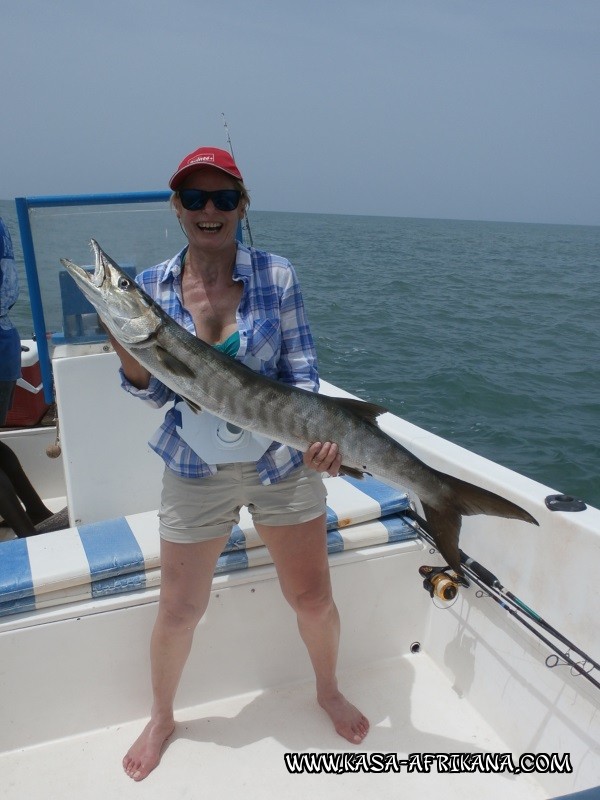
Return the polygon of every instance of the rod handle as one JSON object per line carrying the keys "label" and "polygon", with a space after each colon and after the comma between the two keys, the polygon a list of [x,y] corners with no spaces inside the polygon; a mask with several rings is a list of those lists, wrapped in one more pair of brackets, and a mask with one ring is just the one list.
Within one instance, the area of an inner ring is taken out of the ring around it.
{"label": "rod handle", "polygon": [[461,550],[460,555],[461,563],[465,564],[478,578],[488,586],[494,588],[500,587],[501,585],[497,577],[490,571],[478,562],[471,558]]}

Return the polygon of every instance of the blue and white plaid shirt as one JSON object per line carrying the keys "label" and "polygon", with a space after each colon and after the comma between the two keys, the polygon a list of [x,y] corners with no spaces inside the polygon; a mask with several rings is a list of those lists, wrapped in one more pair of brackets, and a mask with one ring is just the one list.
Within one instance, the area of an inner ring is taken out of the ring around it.
{"label": "blue and white plaid shirt", "polygon": [[[232,278],[243,282],[243,294],[236,314],[241,345],[235,358],[257,372],[280,381],[316,392],[319,387],[316,353],[306,316],[302,297],[294,269],[287,259],[239,244]],[[171,259],[144,271],[137,276],[137,282],[174,320],[194,334],[196,329],[191,315],[182,305],[181,279],[183,250]],[[183,477],[204,477],[216,473],[216,466],[205,463],[177,434],[176,413],[172,407],[167,411],[164,422],[148,443],[162,457],[168,467]],[[274,441],[266,452],[255,464],[262,484],[277,483],[303,462],[301,452]],[[121,372],[123,388],[158,408],[177,397],[172,391],[152,375],[148,389],[140,390],[132,386]]]}

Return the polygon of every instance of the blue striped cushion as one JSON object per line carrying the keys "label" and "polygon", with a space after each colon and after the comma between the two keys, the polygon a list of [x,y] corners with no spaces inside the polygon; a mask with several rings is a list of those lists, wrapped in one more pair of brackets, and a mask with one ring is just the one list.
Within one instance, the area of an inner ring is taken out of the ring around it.
{"label": "blue striped cushion", "polygon": [[[29,538],[0,543],[0,616],[160,585],[160,571],[158,521],[157,512],[153,511],[90,524]],[[366,546],[415,538],[414,530],[403,520],[401,512],[408,507],[407,495],[369,477],[362,481],[340,476],[325,480],[328,492],[327,505],[328,549],[330,553]],[[224,573],[272,562],[257,534],[245,508],[217,565],[216,573]]]}

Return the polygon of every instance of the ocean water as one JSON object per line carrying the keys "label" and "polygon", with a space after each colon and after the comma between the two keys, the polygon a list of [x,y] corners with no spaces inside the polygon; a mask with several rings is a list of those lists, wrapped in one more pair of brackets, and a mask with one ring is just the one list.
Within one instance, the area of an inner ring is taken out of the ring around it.
{"label": "ocean water", "polygon": [[[255,245],[288,257],[298,271],[316,343],[322,377],[363,398],[378,402],[411,422],[556,489],[600,506],[600,227],[306,214],[250,211],[250,224]],[[140,269],[176,253],[182,240],[171,211],[162,206],[140,213],[116,207],[107,212],[36,210],[34,224],[37,251],[48,330],[62,329],[57,277],[61,255],[89,263],[88,239],[93,235],[111,255]],[[24,338],[32,329],[25,290],[13,314]],[[13,203],[0,202],[0,212],[13,232],[18,262],[22,265]]]}

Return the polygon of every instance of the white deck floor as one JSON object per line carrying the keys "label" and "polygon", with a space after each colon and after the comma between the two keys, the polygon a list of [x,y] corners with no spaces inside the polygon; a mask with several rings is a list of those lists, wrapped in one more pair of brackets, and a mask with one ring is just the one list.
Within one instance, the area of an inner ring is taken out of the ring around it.
{"label": "white deck floor", "polygon": [[284,763],[285,752],[397,753],[401,759],[411,753],[506,753],[508,749],[482,717],[457,694],[426,653],[402,657],[371,668],[341,675],[341,685],[345,693],[371,718],[371,732],[361,747],[345,745],[315,702],[311,683],[237,697],[178,711],[178,725],[158,769],[137,785],[122,772],[121,757],[144,725],[142,721],[0,755],[0,771],[3,800],[40,800],[50,798],[97,800],[116,797],[173,800],[205,797],[259,799],[270,797],[288,800],[325,797],[329,800],[361,796],[379,798],[420,798],[443,797],[447,800],[481,797],[532,800],[549,797],[531,776],[508,774],[438,774],[434,767],[429,774],[407,773],[406,767],[399,773],[289,774]]}

